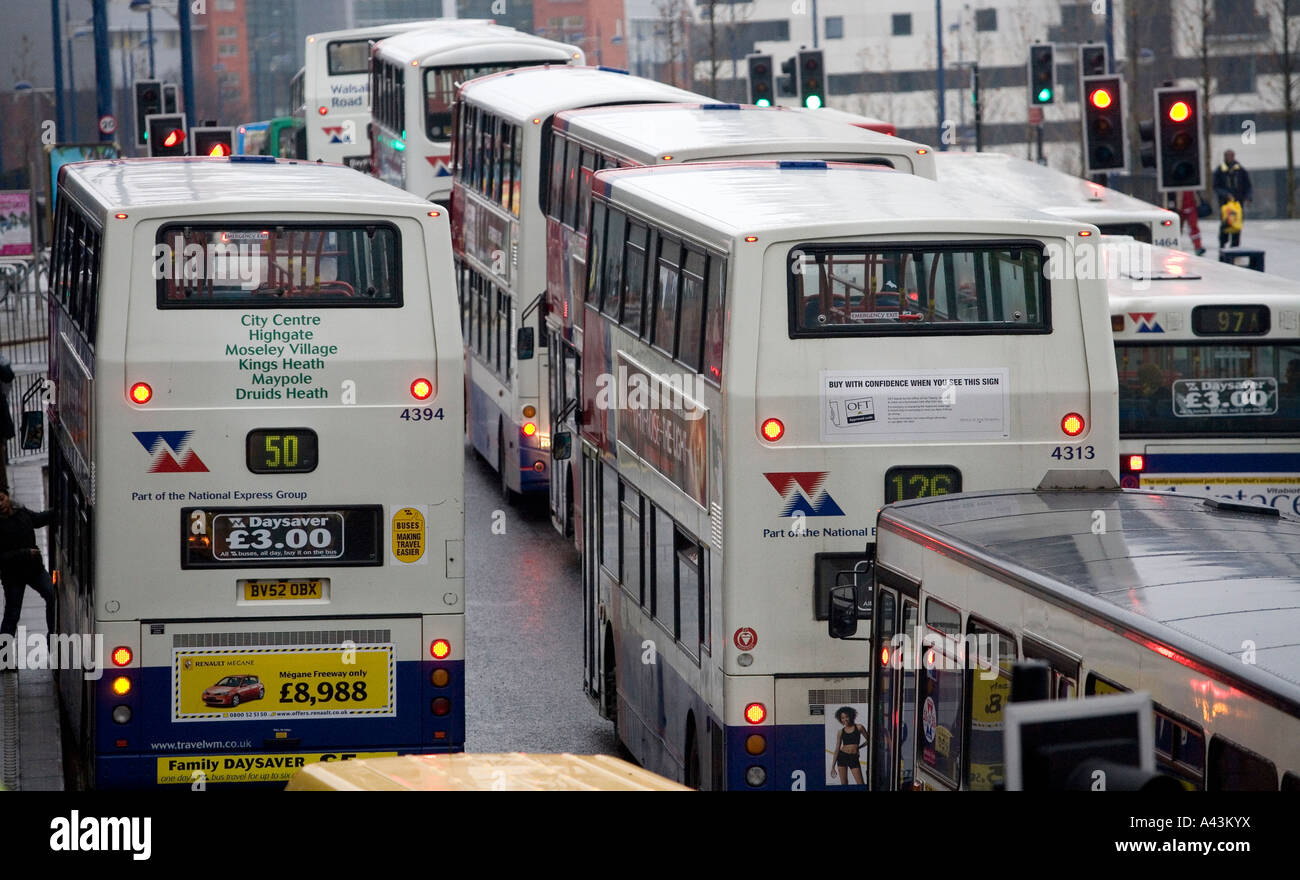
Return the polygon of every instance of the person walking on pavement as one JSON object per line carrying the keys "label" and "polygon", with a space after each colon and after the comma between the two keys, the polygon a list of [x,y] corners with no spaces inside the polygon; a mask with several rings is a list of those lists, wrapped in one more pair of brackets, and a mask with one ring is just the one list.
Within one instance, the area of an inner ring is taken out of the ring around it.
{"label": "person walking on pavement", "polygon": [[51,525],[54,511],[35,512],[14,504],[6,492],[0,492],[0,581],[3,585],[4,603],[3,619],[0,623],[0,636],[15,637],[26,586],[31,586],[45,601],[47,635],[56,631],[56,597],[50,575],[44,565],[41,552],[36,545],[35,528]]}
{"label": "person walking on pavement", "polygon": [[1205,254],[1205,249],[1202,245],[1201,233],[1199,227],[1199,210],[1200,202],[1195,191],[1186,190],[1181,193],[1179,205],[1179,210],[1182,220],[1188,231],[1195,253],[1199,256]]}
{"label": "person walking on pavement", "polygon": [[1233,248],[1239,246],[1241,229],[1244,219],[1244,206],[1251,200],[1253,193],[1252,186],[1248,172],[1236,161],[1234,151],[1226,150],[1221,164],[1215,171],[1213,177],[1213,189],[1220,203],[1221,221],[1219,240],[1219,248],[1223,250],[1231,236]]}
{"label": "person walking on pavement", "polygon": [[0,353],[0,492],[8,492],[8,486],[7,469],[8,441],[15,436],[16,430],[9,409],[8,393],[15,376],[13,369],[4,355]]}

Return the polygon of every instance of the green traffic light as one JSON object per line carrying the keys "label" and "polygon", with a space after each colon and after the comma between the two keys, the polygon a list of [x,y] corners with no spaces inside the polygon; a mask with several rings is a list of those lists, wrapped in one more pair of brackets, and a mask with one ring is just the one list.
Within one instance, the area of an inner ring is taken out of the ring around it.
{"label": "green traffic light", "polygon": [[1040,103],[1046,103],[1051,101],[1052,95],[1052,90],[1047,87],[1043,87],[1037,94],[1037,101]]}
{"label": "green traffic light", "polygon": [[821,97],[815,94],[806,97],[804,103],[806,108],[811,109],[820,109],[823,103]]}
{"label": "green traffic light", "polygon": [[765,107],[771,107],[771,100],[764,98],[760,98],[755,102],[756,106]]}

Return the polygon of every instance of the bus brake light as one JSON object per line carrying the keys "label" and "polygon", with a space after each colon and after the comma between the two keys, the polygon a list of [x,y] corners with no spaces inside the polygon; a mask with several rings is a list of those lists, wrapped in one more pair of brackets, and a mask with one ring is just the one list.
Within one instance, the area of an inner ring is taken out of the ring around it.
{"label": "bus brake light", "polygon": [[318,114],[322,116],[327,115],[329,109],[325,106],[318,106]]}
{"label": "bus brake light", "polygon": [[411,383],[410,392],[415,399],[420,400],[426,400],[431,396],[433,388],[431,383],[428,379],[422,378],[418,378]]}
{"label": "bus brake light", "polygon": [[784,433],[784,425],[779,419],[773,418],[769,418],[762,423],[761,432],[764,438],[770,442],[774,442],[780,439]]}
{"label": "bus brake light", "polygon": [[439,638],[434,640],[431,644],[430,649],[431,656],[439,660],[447,659],[452,649],[448,640]]}
{"label": "bus brake light", "polygon": [[1082,416],[1076,413],[1068,413],[1061,421],[1061,427],[1064,433],[1071,437],[1076,437],[1083,433],[1085,426],[1085,422]]}
{"label": "bus brake light", "polygon": [[534,436],[537,431],[537,426],[531,422],[526,422],[523,426],[522,430],[524,435],[530,437]]}
{"label": "bus brake light", "polygon": [[150,401],[153,393],[151,388],[147,383],[139,382],[131,386],[129,393],[130,399],[134,402],[142,405]]}
{"label": "bus brake light", "polygon": [[127,646],[117,646],[112,653],[112,662],[119,667],[124,667],[129,665],[133,656],[132,652]]}
{"label": "bus brake light", "polygon": [[763,703],[754,702],[747,705],[744,711],[744,716],[747,722],[751,724],[760,724],[766,719],[766,709]]}
{"label": "bus brake light", "polygon": [[1141,473],[1145,466],[1145,460],[1143,455],[1139,454],[1133,454],[1128,457],[1128,471]]}

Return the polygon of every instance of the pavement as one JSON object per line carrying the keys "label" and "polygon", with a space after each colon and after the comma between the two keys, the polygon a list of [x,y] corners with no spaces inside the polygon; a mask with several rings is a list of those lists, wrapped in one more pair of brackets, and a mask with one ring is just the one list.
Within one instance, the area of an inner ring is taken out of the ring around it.
{"label": "pavement", "polygon": [[[1252,220],[1247,216],[1243,227],[1240,248],[1264,250],[1265,254],[1265,272],[1300,282],[1300,220]],[[1212,217],[1201,221],[1202,243],[1208,249],[1205,258],[1218,259],[1218,223]],[[1190,240],[1184,233],[1181,240],[1181,249],[1192,251]]]}
{"label": "pavement", "polygon": [[[39,791],[58,791],[64,788],[58,712],[53,675],[49,670],[22,669],[15,673],[0,673],[0,781],[10,790]],[[11,493],[15,502],[31,509],[43,509],[46,503],[42,468],[47,461],[42,457],[11,463],[8,471]],[[45,632],[44,604],[34,591],[27,590],[19,623],[30,632]],[[37,530],[37,542],[48,556],[46,529]]]}

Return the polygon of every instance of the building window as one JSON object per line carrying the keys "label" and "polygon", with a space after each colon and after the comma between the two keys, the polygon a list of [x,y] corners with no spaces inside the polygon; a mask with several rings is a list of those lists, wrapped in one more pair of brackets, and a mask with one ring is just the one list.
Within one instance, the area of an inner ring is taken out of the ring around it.
{"label": "building window", "polygon": [[827,17],[825,21],[825,33],[826,39],[843,39],[843,16],[834,16],[832,17]]}
{"label": "building window", "polygon": [[215,11],[220,12],[233,12],[237,11],[237,4],[236,0],[216,0],[215,5]]}
{"label": "building window", "polygon": [[217,35],[219,40],[233,40],[238,39],[238,26],[223,26],[218,28],[218,32]]}
{"label": "building window", "polygon": [[912,17],[910,13],[892,14],[892,34],[895,36],[908,36],[912,34]]}
{"label": "building window", "polygon": [[991,32],[997,30],[997,10],[994,8],[976,10],[975,15],[975,28],[977,32]]}
{"label": "building window", "polygon": [[239,56],[239,47],[235,44],[218,44],[218,56],[223,57]]}

